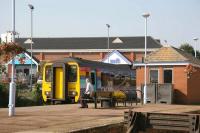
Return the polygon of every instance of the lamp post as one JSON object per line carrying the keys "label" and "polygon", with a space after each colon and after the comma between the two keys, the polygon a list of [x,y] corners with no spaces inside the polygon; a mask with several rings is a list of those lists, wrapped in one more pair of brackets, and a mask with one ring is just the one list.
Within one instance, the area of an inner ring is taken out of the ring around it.
{"label": "lamp post", "polygon": [[197,49],[197,44],[198,38],[193,38],[193,39],[195,42],[195,59],[197,55],[196,53]]}
{"label": "lamp post", "polygon": [[146,67],[147,65],[145,61],[146,60],[147,50],[147,18],[151,15],[149,13],[145,13],[142,15],[145,19],[145,56],[144,60],[145,64],[144,77],[144,95],[143,93],[144,97],[143,96],[144,100],[143,98],[144,101],[143,101],[145,105],[147,102],[147,88],[146,87],[147,81],[146,76],[147,78],[147,71]]}
{"label": "lamp post", "polygon": [[[110,26],[111,25],[107,24],[106,23],[108,36],[107,39],[107,44],[108,54],[109,54],[110,45],[109,41],[110,43],[109,38],[109,32]],[[109,60],[109,56],[108,59],[108,63],[110,63]]]}
{"label": "lamp post", "polygon": [[30,76],[31,74],[30,79],[31,77],[30,82],[30,87],[32,90],[32,47],[33,43],[32,39],[33,33],[33,14],[34,6],[30,4],[27,5],[29,6],[31,13],[31,33],[30,37],[31,43],[30,41],[31,47],[31,67]]}
{"label": "lamp post", "polygon": [[[15,61],[13,57],[12,62],[12,66],[11,77],[11,81],[9,85],[9,106],[8,104],[9,110],[9,114],[8,114],[10,117],[15,115],[15,99],[16,89],[16,85],[14,79],[14,73]],[[15,43],[15,0],[12,0],[12,42]]]}

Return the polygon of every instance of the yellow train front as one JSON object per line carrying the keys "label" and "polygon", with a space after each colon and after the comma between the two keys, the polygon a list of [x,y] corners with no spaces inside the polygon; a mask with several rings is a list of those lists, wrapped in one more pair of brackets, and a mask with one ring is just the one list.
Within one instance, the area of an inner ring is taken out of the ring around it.
{"label": "yellow train front", "polygon": [[79,99],[81,94],[83,94],[85,87],[85,81],[86,77],[89,77],[94,87],[94,90],[98,90],[102,89],[103,85],[105,85],[102,80],[102,77],[104,77],[107,75],[113,75],[114,72],[119,72],[119,68],[122,76],[124,71],[125,72],[129,75],[131,71],[129,67],[122,68],[116,67],[116,65],[107,64],[105,63],[86,60],[81,59],[77,58],[64,58],[63,60],[52,62],[54,63],[49,63],[44,66],[43,71],[43,78],[42,89],[43,99],[45,102],[50,101],[54,103],[55,101],[66,102],[72,102],[70,103],[78,102]]}

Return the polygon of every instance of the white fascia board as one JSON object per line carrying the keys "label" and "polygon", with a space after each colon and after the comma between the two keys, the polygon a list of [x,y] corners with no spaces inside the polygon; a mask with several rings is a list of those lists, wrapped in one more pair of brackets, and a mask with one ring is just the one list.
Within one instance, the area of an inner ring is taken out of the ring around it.
{"label": "white fascia board", "polygon": [[[46,53],[52,52],[50,53],[58,53],[62,52],[60,53],[73,52],[108,52],[108,49],[34,49],[31,51],[35,53],[39,52],[37,53],[41,52]],[[142,49],[109,49],[109,51],[117,50],[121,52],[143,52],[146,50]],[[150,52],[158,50],[160,48],[153,48],[151,49],[147,49],[147,52]],[[29,51],[30,53],[30,49],[26,49]]]}
{"label": "white fascia board", "polygon": [[[162,65],[169,66],[175,66],[188,65],[192,63],[187,62],[176,62],[178,63],[170,62],[172,63],[168,62],[166,63],[147,63],[146,65],[149,66],[164,66]],[[141,66],[145,66],[145,64],[146,63],[133,63],[133,67]]]}
{"label": "white fascia board", "polygon": [[[25,54],[31,61],[31,56],[29,54],[25,53]],[[32,61],[38,66],[38,64],[32,57]]]}
{"label": "white fascia board", "polygon": [[[194,64],[195,63],[185,62],[178,62],[174,63],[176,62],[170,62],[172,63],[169,62],[167,63],[147,63],[146,65],[149,66],[185,66],[191,64],[192,66],[200,68],[200,65]],[[133,63],[133,67],[136,67],[145,66],[145,64],[143,63]]]}

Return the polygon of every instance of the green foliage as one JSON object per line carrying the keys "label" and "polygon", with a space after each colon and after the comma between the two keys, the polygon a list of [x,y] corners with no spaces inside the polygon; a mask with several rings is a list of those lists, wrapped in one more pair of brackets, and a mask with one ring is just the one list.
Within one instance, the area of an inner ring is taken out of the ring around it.
{"label": "green foliage", "polygon": [[8,107],[8,97],[9,99],[8,90],[8,84],[0,84],[0,107]]}
{"label": "green foliage", "polygon": [[16,106],[20,107],[25,106],[35,106],[42,105],[42,96],[40,88],[41,85],[37,84],[36,84],[34,89],[33,90],[25,89],[25,87],[21,84],[20,83],[17,87],[17,93]]}
{"label": "green foliage", "polygon": [[[33,106],[38,106],[43,104],[42,101],[42,96],[41,91],[40,89],[41,85],[36,84],[34,89],[31,91],[26,85],[22,84],[17,84],[16,87],[16,107]],[[0,107],[8,107],[9,93],[9,84],[6,84],[0,83]]]}
{"label": "green foliage", "polygon": [[2,72],[5,72],[6,68],[4,65],[0,64],[0,74],[2,74]]}
{"label": "green foliage", "polygon": [[193,55],[194,57],[195,51],[194,53],[194,48],[189,44],[187,43],[183,43],[185,44],[180,44],[182,45],[178,48]]}
{"label": "green foliage", "polygon": [[36,84],[35,88],[32,90],[32,98],[36,106],[37,105],[42,105],[43,101],[42,103],[42,92],[40,88],[41,88],[41,84]]}
{"label": "green foliage", "polygon": [[[182,45],[178,48],[184,51],[193,55],[194,57],[195,55],[195,51],[193,47],[188,43],[183,43],[185,44],[180,44]],[[200,58],[200,52],[198,50],[196,51],[197,57],[199,60]]]}

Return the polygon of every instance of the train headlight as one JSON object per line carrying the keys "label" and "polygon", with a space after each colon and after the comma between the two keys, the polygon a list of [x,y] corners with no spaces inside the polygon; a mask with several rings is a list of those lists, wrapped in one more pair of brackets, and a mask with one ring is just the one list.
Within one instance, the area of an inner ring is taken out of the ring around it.
{"label": "train headlight", "polygon": [[51,95],[51,92],[49,91],[45,91],[45,95],[48,97],[52,96]]}
{"label": "train headlight", "polygon": [[78,95],[79,94],[75,91],[69,91],[69,96],[73,96],[73,97]]}

